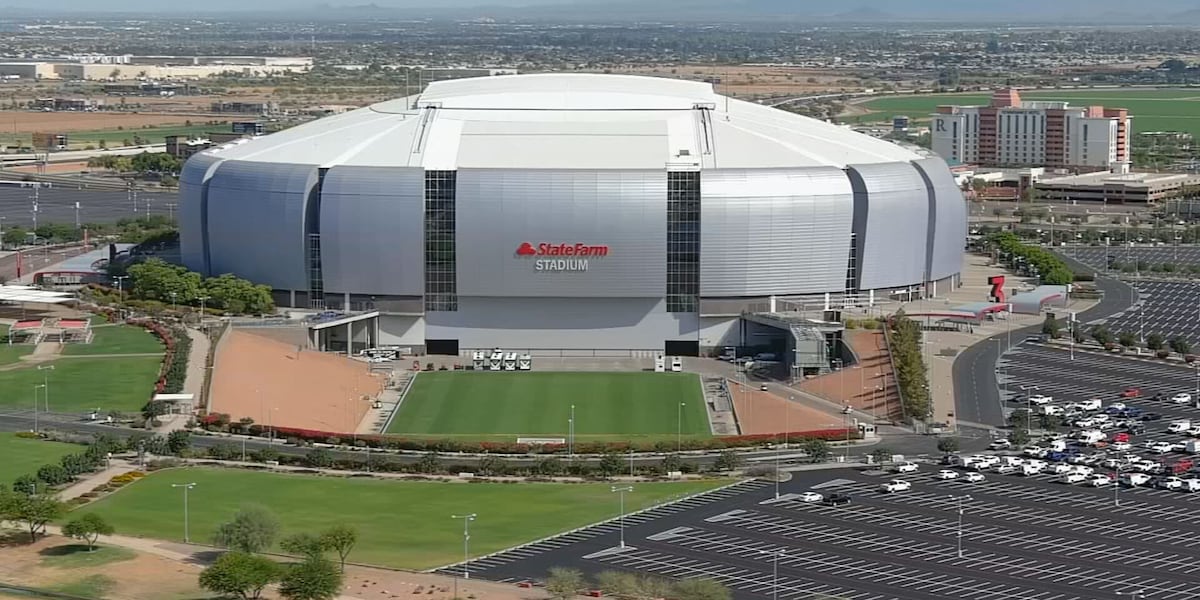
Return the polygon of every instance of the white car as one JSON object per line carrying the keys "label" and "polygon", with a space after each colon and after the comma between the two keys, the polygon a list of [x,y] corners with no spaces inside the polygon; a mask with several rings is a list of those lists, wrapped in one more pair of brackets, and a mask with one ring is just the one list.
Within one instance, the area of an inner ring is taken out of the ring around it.
{"label": "white car", "polygon": [[1053,397],[1039,394],[1036,394],[1028,397],[1027,402],[1036,406],[1040,406],[1051,403],[1053,401]]}
{"label": "white car", "polygon": [[880,485],[880,492],[891,493],[910,490],[912,486],[910,482],[902,480],[893,480]]}
{"label": "white car", "polygon": [[1046,405],[1042,407],[1041,413],[1045,415],[1049,415],[1053,416],[1065,414],[1065,409],[1062,407],[1054,405]]}
{"label": "white car", "polygon": [[799,494],[799,500],[803,502],[813,503],[817,502],[821,502],[823,499],[823,495],[819,493],[810,491]]}
{"label": "white car", "polygon": [[971,466],[977,470],[985,470],[1000,464],[1000,457],[989,456],[980,459]]}
{"label": "white car", "polygon": [[1078,465],[1082,465],[1086,463],[1089,459],[1090,455],[1086,454],[1076,454],[1068,457],[1067,462],[1073,464]]}
{"label": "white car", "polygon": [[1088,478],[1081,473],[1073,472],[1062,474],[1059,480],[1060,482],[1068,484],[1076,484],[1084,481]]}
{"label": "white car", "polygon": [[[1102,401],[1096,397],[1079,403],[1081,410],[1090,411],[1100,410],[1102,406]],[[1119,406],[1120,408],[1124,408],[1123,403],[1117,402],[1112,406]]]}
{"label": "white car", "polygon": [[1180,421],[1174,421],[1169,424],[1167,430],[1172,433],[1183,433],[1189,431],[1192,425],[1190,420],[1182,420]]}
{"label": "white car", "polygon": [[1095,419],[1091,417],[1086,417],[1088,418],[1079,419],[1073,422],[1072,425],[1077,428],[1084,429],[1089,429],[1094,427],[1098,423]]}
{"label": "white car", "polygon": [[1012,444],[1009,440],[1005,439],[994,440],[988,447],[991,450],[1005,450],[1010,448]]}
{"label": "white car", "polygon": [[1073,467],[1072,472],[1081,475],[1085,477],[1090,476],[1094,473],[1094,469],[1092,467],[1084,465],[1077,465]]}
{"label": "white car", "polygon": [[1132,449],[1132,444],[1128,442],[1114,442],[1109,445],[1109,448],[1115,451],[1122,451],[1120,452],[1129,451]]}
{"label": "white car", "polygon": [[917,472],[919,468],[917,464],[910,462],[904,462],[897,464],[894,468],[895,473],[910,473]]}
{"label": "white car", "polygon": [[1112,484],[1112,480],[1108,475],[1102,474],[1093,474],[1088,479],[1088,484],[1093,487],[1103,487]]}
{"label": "white car", "polygon": [[1022,449],[1022,454],[1029,457],[1037,458],[1044,457],[1048,453],[1048,449],[1037,446],[1027,446]]}
{"label": "white car", "polygon": [[972,472],[964,475],[963,479],[967,482],[974,483],[982,482],[986,480],[986,477],[981,473],[976,472]]}
{"label": "white car", "polygon": [[1174,394],[1170,399],[1172,403],[1181,404],[1187,404],[1192,402],[1192,395],[1185,392]]}
{"label": "white car", "polygon": [[1050,468],[1052,472],[1057,475],[1061,475],[1066,473],[1073,472],[1075,467],[1073,465],[1062,463],[1057,463]]}
{"label": "white car", "polygon": [[1019,467],[1013,464],[999,464],[992,469],[995,473],[1004,475],[1005,474],[1011,474],[1017,472]]}
{"label": "white car", "polygon": [[1170,452],[1174,449],[1174,445],[1168,442],[1159,441],[1157,442],[1153,442],[1148,448],[1149,451],[1156,454],[1165,454]]}
{"label": "white car", "polygon": [[1171,476],[1161,480],[1158,484],[1158,487],[1169,490],[1176,490],[1181,489],[1184,485],[1184,480],[1178,477]]}
{"label": "white car", "polygon": [[1121,484],[1132,487],[1144,485],[1151,480],[1151,476],[1143,473],[1125,473],[1120,475],[1118,479]]}
{"label": "white car", "polygon": [[[1128,409],[1127,405],[1123,402],[1115,402],[1109,405],[1109,409],[1116,411],[1122,411]],[[1095,410],[1099,410],[1099,406],[1097,406]]]}
{"label": "white car", "polygon": [[1106,414],[1100,413],[1102,414],[1095,414],[1092,418],[1097,424],[1105,422],[1110,422],[1111,420],[1110,416]]}
{"label": "white car", "polygon": [[940,470],[935,476],[936,479],[945,480],[950,480],[959,478],[959,473],[955,471],[949,470]]}

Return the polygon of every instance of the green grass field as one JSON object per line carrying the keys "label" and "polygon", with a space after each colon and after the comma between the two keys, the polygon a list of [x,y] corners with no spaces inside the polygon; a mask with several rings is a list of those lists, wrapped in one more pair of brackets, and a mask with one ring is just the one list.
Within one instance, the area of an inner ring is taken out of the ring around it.
{"label": "green grass field", "polygon": [[105,325],[93,328],[94,334],[93,341],[89,344],[66,344],[63,349],[63,354],[68,355],[129,354],[137,354],[160,353],[164,351],[161,341],[153,334],[141,327],[126,325]]}
{"label": "green grass field", "polygon": [[165,142],[165,137],[173,135],[198,136],[211,132],[227,132],[231,126],[227,123],[214,124],[168,125],[145,128],[135,128],[83,131],[69,133],[69,140],[72,145],[89,144],[97,144],[102,138],[111,147],[120,145],[125,138],[131,140],[136,135],[144,139],[147,143],[160,144]]}
{"label": "green grass field", "polygon": [[[1153,131],[1184,131],[1200,137],[1200,89],[1093,89],[1046,91],[1022,91],[1021,96],[1025,100],[1067,101],[1073,106],[1103,105],[1108,107],[1129,109],[1132,116],[1134,133]],[[852,122],[870,122],[887,121],[896,115],[907,115],[920,122],[928,122],[929,116],[938,105],[950,104],[967,105],[986,105],[991,97],[985,94],[940,94],[935,95],[884,97],[870,100],[862,105],[873,113],[866,115],[841,119]]]}
{"label": "green grass field", "polygon": [[4,343],[0,345],[0,365],[4,365],[18,362],[22,356],[29,354],[34,350],[34,346],[29,344],[15,344],[11,345]]}
{"label": "green grass field", "polygon": [[[332,524],[345,523],[357,528],[360,539],[350,557],[352,561],[400,568],[423,569],[459,561],[462,555],[462,522],[451,518],[455,514],[477,513],[478,517],[471,527],[471,552],[477,556],[618,515],[618,500],[608,484],[517,484],[408,482],[333,478],[215,469],[190,468],[159,471],[69,515],[67,519],[86,512],[99,513],[122,534],[174,540],[182,538],[182,493],[170,484],[196,482],[189,495],[190,533],[193,541],[208,542],[219,523],[229,520],[243,503],[256,502],[278,514],[284,534],[317,531]],[[628,511],[721,485],[723,481],[634,484],[634,491],[625,497]]]}
{"label": "green grass field", "polygon": [[42,384],[44,376],[49,381],[49,403],[51,412],[84,412],[98,408],[103,411],[116,410],[126,412],[139,412],[151,396],[162,358],[152,357],[128,357],[124,358],[76,358],[53,361],[54,371],[39,371],[32,365],[26,368],[0,372],[0,405],[32,410],[34,386]]}
{"label": "green grass field", "polygon": [[77,445],[20,438],[12,433],[0,433],[0,486],[8,486],[13,480],[22,475],[35,473],[38,468],[45,464],[56,463],[62,456],[82,451],[83,447]]}
{"label": "green grass field", "polygon": [[418,375],[386,433],[425,436],[451,436],[513,440],[517,437],[566,437],[571,405],[575,406],[576,439],[587,440],[675,437],[681,416],[682,434],[689,437],[710,437],[710,429],[697,375],[684,373],[486,372],[429,372]]}

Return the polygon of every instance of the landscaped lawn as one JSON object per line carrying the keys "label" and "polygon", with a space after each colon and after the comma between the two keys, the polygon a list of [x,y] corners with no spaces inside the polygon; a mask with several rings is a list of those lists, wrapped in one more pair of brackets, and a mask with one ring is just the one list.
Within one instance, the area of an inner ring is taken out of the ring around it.
{"label": "landscaped lawn", "polygon": [[[53,362],[54,370],[39,371],[32,365],[25,368],[0,372],[0,405],[32,410],[35,387],[47,380],[49,385],[49,408],[51,412],[84,412],[92,410],[134,412],[140,411],[153,394],[161,363],[161,357],[127,357],[123,358],[81,358],[61,359]],[[38,397],[42,397],[42,391],[38,390]]]}
{"label": "landscaped lawn", "polygon": [[0,486],[8,487],[13,480],[22,475],[35,473],[38,468],[45,464],[58,462],[61,457],[65,455],[80,452],[84,449],[82,446],[34,439],[25,439],[17,437],[14,433],[0,433]]}
{"label": "landscaped lawn", "polygon": [[102,325],[93,328],[93,341],[88,344],[66,344],[63,348],[64,355],[126,354],[135,354],[158,353],[163,352],[164,348],[160,340],[153,334],[142,327],[127,325]]}
{"label": "landscaped lawn", "polygon": [[[278,515],[284,534],[315,531],[342,522],[356,527],[360,538],[349,560],[398,568],[425,569],[462,560],[462,522],[451,515],[478,514],[471,526],[471,554],[477,556],[619,515],[618,500],[608,483],[570,484],[513,484],[408,482],[252,472],[227,469],[182,468],[156,472],[112,495],[71,513],[67,519],[89,511],[99,513],[122,534],[174,540],[182,539],[183,493],[170,484],[196,483],[189,493],[190,535],[194,542],[209,542],[217,525],[229,520],[243,503],[260,503]],[[727,481],[635,484],[624,500],[629,511],[722,485]]]}
{"label": "landscaped lawn", "polygon": [[12,344],[2,343],[0,346],[0,365],[4,365],[18,362],[22,356],[28,355],[34,350],[35,346],[28,344]]}
{"label": "landscaped lawn", "polygon": [[627,372],[600,373],[582,372],[454,372],[424,372],[418,375],[387,430],[394,434],[504,437],[512,442],[517,437],[566,437],[573,404],[575,408],[575,430],[577,438],[591,440],[654,436],[674,439],[677,433],[693,437],[710,437],[711,431],[703,401],[699,379],[695,374]]}

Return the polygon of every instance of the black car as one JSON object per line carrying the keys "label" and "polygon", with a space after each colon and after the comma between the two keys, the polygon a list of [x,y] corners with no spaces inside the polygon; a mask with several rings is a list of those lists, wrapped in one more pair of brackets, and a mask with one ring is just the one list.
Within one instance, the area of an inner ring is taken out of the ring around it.
{"label": "black car", "polygon": [[1162,414],[1150,412],[1141,414],[1139,418],[1144,422],[1161,420],[1164,416]]}
{"label": "black car", "polygon": [[841,493],[834,493],[824,497],[823,502],[825,505],[836,506],[844,504],[849,504],[851,501],[851,497],[849,494]]}

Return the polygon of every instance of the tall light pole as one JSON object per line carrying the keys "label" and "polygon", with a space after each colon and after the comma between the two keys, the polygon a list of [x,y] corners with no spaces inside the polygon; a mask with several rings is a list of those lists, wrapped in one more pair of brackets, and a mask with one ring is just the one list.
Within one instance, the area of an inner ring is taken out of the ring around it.
{"label": "tall light pole", "polygon": [[[455,519],[462,519],[464,523],[463,538],[464,550],[463,573],[463,579],[469,579],[469,542],[470,538],[469,529],[469,524],[477,518],[476,512],[464,515],[451,515]],[[457,589],[457,576],[454,585],[454,597],[458,598]]]}
{"label": "tall light pole", "polygon": [[575,420],[575,406],[573,403],[570,407],[570,416],[568,420],[568,448],[569,460],[573,462],[574,460],[574,442]]}
{"label": "tall light pole", "polygon": [[1132,600],[1144,600],[1146,594],[1141,590],[1134,590],[1136,591],[1124,592],[1115,592],[1119,596],[1128,596]]}
{"label": "tall light pole", "polygon": [[1027,436],[1032,438],[1032,422],[1033,418],[1032,405],[1032,391],[1040,391],[1039,386],[1021,386],[1021,390],[1026,392],[1027,399]]}
{"label": "tall light pole", "polygon": [[677,453],[681,452],[681,443],[682,421],[682,410],[686,403],[684,402],[680,402],[677,408]]}
{"label": "tall light pole", "polygon": [[625,512],[624,501],[625,493],[634,491],[632,486],[611,486],[610,491],[619,495],[620,508],[619,525],[620,538],[619,547],[623,549],[626,548],[624,532],[624,520]]}
{"label": "tall light pole", "polygon": [[201,305],[200,324],[203,324],[205,313],[205,302],[210,296],[202,295],[197,298],[201,301]]}
{"label": "tall light pole", "polygon": [[34,407],[34,433],[37,433],[39,430],[38,411],[39,410],[38,403],[38,389],[44,387],[44,384],[36,384],[34,386],[33,409]]}
{"label": "tall light pole", "polygon": [[172,488],[183,488],[184,527],[184,543],[190,543],[189,526],[188,501],[188,492],[197,485],[193,482],[192,483],[180,484],[172,484]]}
{"label": "tall light pole", "polygon": [[963,533],[964,501],[968,501],[972,500],[971,496],[967,495],[950,497],[957,502],[957,532],[956,534],[957,558],[963,558]]}
{"label": "tall light pole", "polygon": [[121,276],[117,276],[113,277],[117,285],[120,297],[121,302],[123,303],[124,299],[123,281],[129,278],[128,274]]}
{"label": "tall light pole", "polygon": [[843,419],[843,426],[845,430],[844,462],[848,462],[848,458],[850,445],[850,430],[848,423],[849,415],[853,412],[853,408],[850,406],[846,406],[842,409]]}
{"label": "tall light pole", "polygon": [[177,292],[173,291],[169,294],[172,300],[172,311],[173,313],[177,312]]}
{"label": "tall light pole", "polygon": [[48,365],[40,365],[36,367],[38,371],[43,371],[43,382],[42,386],[44,389],[43,395],[45,410],[46,414],[50,412],[48,401],[49,401],[48,374],[44,371],[51,371],[55,369],[55,365],[52,364]]}

